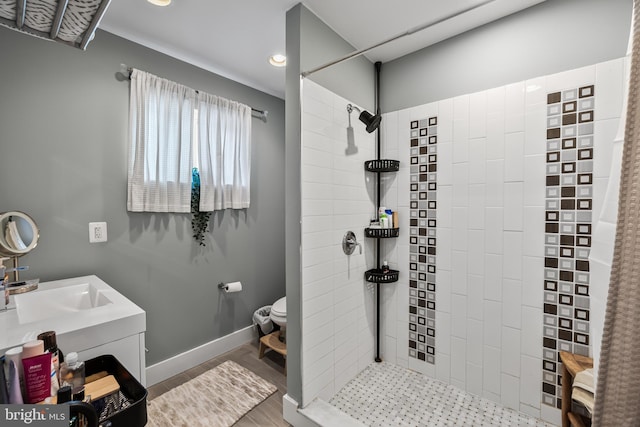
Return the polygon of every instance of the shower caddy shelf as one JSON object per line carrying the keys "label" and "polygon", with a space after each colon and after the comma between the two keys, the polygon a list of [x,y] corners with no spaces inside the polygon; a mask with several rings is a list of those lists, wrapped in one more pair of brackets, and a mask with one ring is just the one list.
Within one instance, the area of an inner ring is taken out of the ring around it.
{"label": "shower caddy shelf", "polygon": [[[380,248],[378,243],[377,248],[377,268],[365,271],[365,281],[373,283],[393,283],[398,281],[399,277],[399,270],[390,270],[384,273],[380,267],[379,253],[380,255]],[[364,166],[365,171],[377,173],[390,172],[398,172],[400,163],[398,160],[382,159],[371,160],[365,161]],[[399,236],[400,228],[365,228],[365,237],[378,239],[387,238],[395,238]],[[378,191],[378,196],[376,201],[377,209],[379,211],[380,203],[380,196]],[[378,176],[378,189],[380,188],[379,175]]]}

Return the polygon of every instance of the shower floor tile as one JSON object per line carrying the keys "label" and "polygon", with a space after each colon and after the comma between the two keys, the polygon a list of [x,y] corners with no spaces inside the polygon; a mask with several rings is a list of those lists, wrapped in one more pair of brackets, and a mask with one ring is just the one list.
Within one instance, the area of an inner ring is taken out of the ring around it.
{"label": "shower floor tile", "polygon": [[430,427],[445,426],[520,426],[553,427],[553,425],[513,410],[504,408],[490,400],[473,395],[448,384],[432,379],[421,374],[389,363],[382,362],[372,364],[354,378],[330,400],[330,404],[366,425],[383,427],[426,426]]}

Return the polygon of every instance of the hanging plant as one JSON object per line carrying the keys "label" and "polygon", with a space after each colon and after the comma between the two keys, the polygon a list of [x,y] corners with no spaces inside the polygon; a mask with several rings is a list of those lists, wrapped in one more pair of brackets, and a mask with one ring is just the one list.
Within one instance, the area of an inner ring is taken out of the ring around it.
{"label": "hanging plant", "polygon": [[192,168],[192,175],[191,204],[192,222],[191,220],[193,235],[194,239],[198,242],[200,246],[206,246],[204,239],[204,233],[208,231],[209,220],[212,212],[202,212],[199,210],[200,202],[200,176],[197,168]]}

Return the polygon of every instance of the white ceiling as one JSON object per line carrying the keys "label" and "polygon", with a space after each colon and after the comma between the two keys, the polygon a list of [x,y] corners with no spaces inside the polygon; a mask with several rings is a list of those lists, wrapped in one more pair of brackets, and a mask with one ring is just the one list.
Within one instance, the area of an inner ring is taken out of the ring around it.
{"label": "white ceiling", "polygon": [[[145,0],[112,0],[99,28],[189,63],[284,99],[285,69],[272,67],[268,62],[269,55],[285,52],[285,14],[299,0],[175,0],[167,7],[153,6]],[[303,0],[303,4],[358,50],[370,47],[414,28],[428,24],[488,0]],[[366,55],[370,60],[386,62],[531,6],[545,0],[495,0],[469,12],[370,51]]]}

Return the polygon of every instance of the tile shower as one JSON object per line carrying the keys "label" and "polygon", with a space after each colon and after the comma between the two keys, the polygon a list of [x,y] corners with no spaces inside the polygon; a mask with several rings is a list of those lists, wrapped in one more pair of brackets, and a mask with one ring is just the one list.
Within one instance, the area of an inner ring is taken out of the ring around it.
{"label": "tile shower", "polygon": [[[381,205],[400,211],[401,237],[382,243],[383,258],[401,272],[399,282],[382,286],[381,354],[384,361],[418,372],[504,406],[555,423],[559,423],[560,381],[557,351],[566,350],[585,354],[589,352],[589,287],[607,284],[590,283],[588,258],[591,231],[599,216],[610,171],[611,145],[617,129],[623,95],[624,59],[620,59],[384,114],[382,127],[382,157],[401,160],[400,172],[384,180]],[[317,397],[327,401],[371,362],[374,330],[373,292],[362,279],[362,272],[373,263],[373,245],[363,241],[365,254],[346,261],[333,253],[333,266],[342,266],[317,297],[313,285],[317,281],[310,266],[303,265],[303,401],[304,406]],[[337,184],[335,165],[353,167],[348,191],[363,191],[364,198],[356,194],[346,224],[335,218],[331,225],[332,241],[303,237],[303,254],[335,247],[342,233],[350,228],[362,239],[362,231],[374,209],[372,191],[361,162],[374,157],[374,139],[357,133],[358,159],[347,159],[338,154],[346,147],[346,115],[341,110],[347,102],[312,82],[304,82],[303,202],[315,192],[315,185],[305,180],[305,152],[322,141],[333,146],[334,164],[323,173],[315,168],[313,174],[332,176]],[[318,311],[318,303],[325,304],[323,311],[358,318],[348,326],[338,320],[327,323],[336,334],[309,338],[306,319]],[[310,339],[324,349],[324,364],[318,365],[319,354],[304,342]],[[303,215],[303,232],[321,220]],[[306,130],[309,121],[315,130]],[[341,347],[348,341],[348,351]]]}

